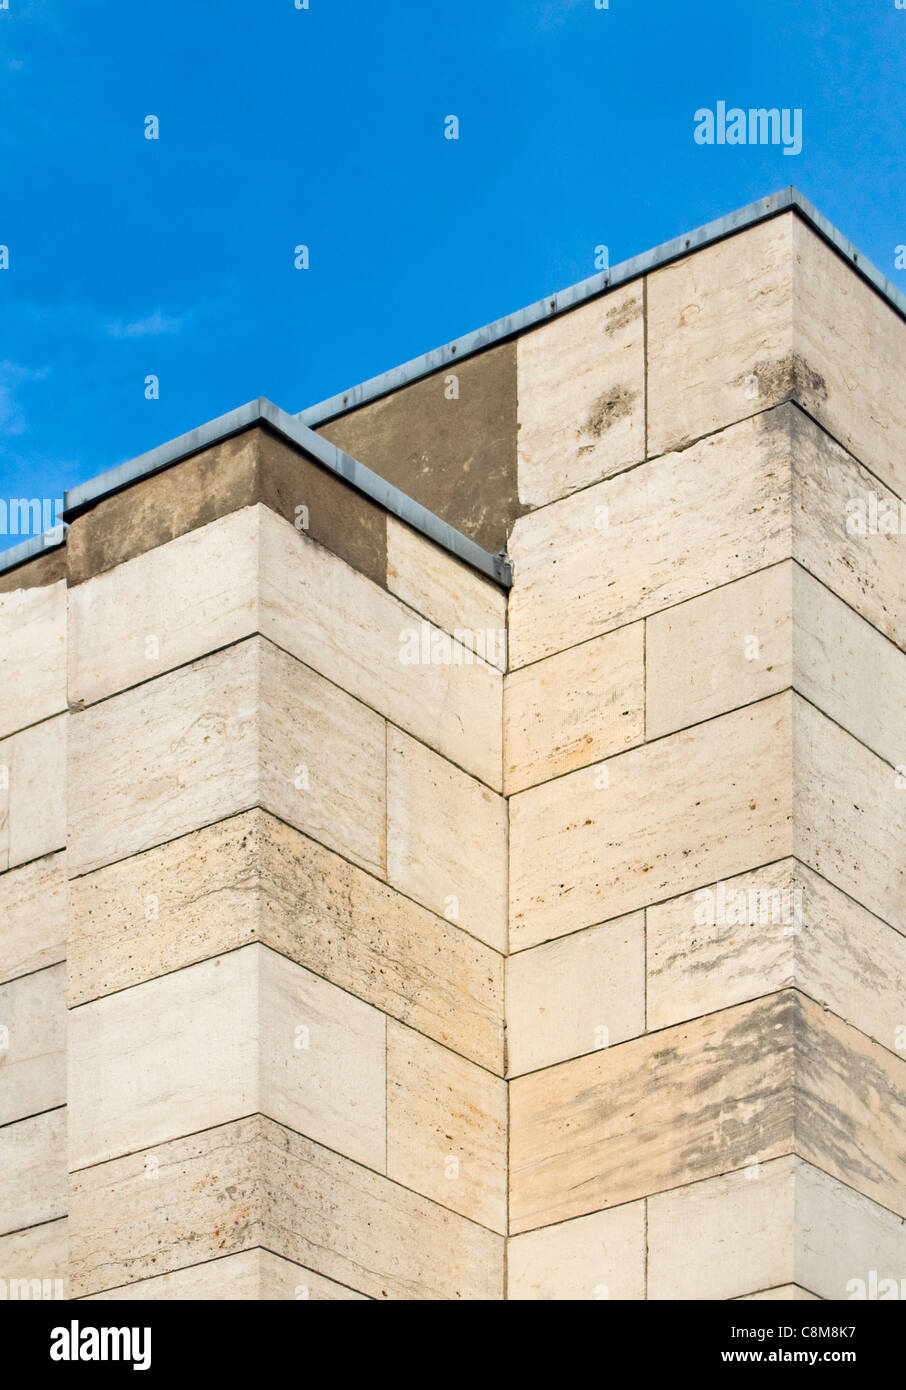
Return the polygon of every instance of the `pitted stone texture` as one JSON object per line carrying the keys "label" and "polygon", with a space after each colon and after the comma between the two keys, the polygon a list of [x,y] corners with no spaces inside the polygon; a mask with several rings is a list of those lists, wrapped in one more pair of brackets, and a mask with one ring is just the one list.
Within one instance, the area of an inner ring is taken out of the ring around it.
{"label": "pitted stone texture", "polygon": [[182,1266],[260,1246],[315,1273],[376,1299],[501,1299],[503,1290],[503,1238],[419,1195],[260,1116],[253,1117],[169,1143],[154,1150],[159,1165],[157,1181],[148,1181],[144,1153],[133,1154],[82,1171],[73,1177],[70,1217],[72,1276],[77,1297],[170,1272]]}
{"label": "pitted stone texture", "polygon": [[257,940],[392,1016],[500,1074],[503,1066],[503,957],[475,938],[264,811],[252,810],[72,881],[69,993],[72,1006],[139,983]]}

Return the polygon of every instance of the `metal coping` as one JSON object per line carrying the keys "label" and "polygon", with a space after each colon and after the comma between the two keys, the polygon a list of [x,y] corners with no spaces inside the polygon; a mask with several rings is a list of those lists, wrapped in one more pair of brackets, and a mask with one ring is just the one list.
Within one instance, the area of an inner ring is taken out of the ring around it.
{"label": "metal coping", "polygon": [[323,424],[355,408],[389,394],[406,385],[523,332],[613,288],[786,211],[794,210],[857,271],[891,306],[902,318],[906,319],[906,296],[864,257],[803,195],[790,186],[578,283],[321,402],[299,412],[298,419],[312,427]]}
{"label": "metal coping", "polygon": [[[64,518],[69,521],[105,497],[259,423],[315,458],[318,462],[409,525],[503,587],[512,586],[510,562],[502,551],[494,556],[317,433],[312,427],[388,394],[451,363],[458,362],[618,286],[788,210],[795,211],[888,302],[893,310],[906,320],[906,297],[795,189],[791,186],[628,260],[296,414],[291,416],[265,398],[257,399],[64,493]],[[57,532],[31,538],[0,553],[0,573],[10,570],[63,542]]]}
{"label": "metal coping", "polygon": [[25,540],[0,552],[0,573],[13,569],[47,551],[58,548],[65,543],[65,531],[63,526],[58,526],[52,530]]}
{"label": "metal coping", "polygon": [[[395,516],[505,588],[512,584],[510,565],[503,553],[492,555],[429,510],[265,398],[259,398],[64,493],[63,518],[68,522],[101,500],[196,453],[256,425],[264,425],[276,435],[309,454],[330,471]],[[0,552],[0,572],[23,562],[22,547],[16,547],[17,557],[11,559]]]}

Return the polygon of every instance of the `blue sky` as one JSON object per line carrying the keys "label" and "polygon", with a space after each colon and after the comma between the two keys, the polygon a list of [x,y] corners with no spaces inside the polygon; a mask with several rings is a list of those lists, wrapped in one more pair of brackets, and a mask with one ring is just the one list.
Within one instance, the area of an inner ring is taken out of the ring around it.
{"label": "blue sky", "polygon": [[[0,22],[0,244],[9,246],[9,268],[0,272],[0,497],[57,496],[75,484],[261,394],[293,412],[594,272],[594,247],[607,244],[612,264],[792,182],[897,284],[906,289],[906,273],[894,267],[895,246],[906,242],[903,141],[906,125],[906,13],[891,0],[757,0],[749,5],[669,0],[535,0],[310,0],[306,11],[290,0],[153,0],[152,4],[6,0]],[[802,109],[803,152],[787,157],[780,146],[701,146],[693,139],[695,111],[718,102]],[[296,245],[310,247],[310,269],[293,268]],[[460,140],[444,139],[444,117],[459,117]],[[146,116],[158,116],[160,139],[145,139]],[[159,377],[159,400],[145,399],[145,378]]]}

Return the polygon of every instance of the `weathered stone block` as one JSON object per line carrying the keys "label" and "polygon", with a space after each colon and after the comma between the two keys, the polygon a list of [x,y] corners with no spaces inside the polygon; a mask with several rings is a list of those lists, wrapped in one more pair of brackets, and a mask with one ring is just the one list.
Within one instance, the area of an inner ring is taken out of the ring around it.
{"label": "weathered stone block", "polygon": [[520,501],[536,508],[637,462],[645,457],[645,385],[643,283],[638,280],[582,305],[517,338],[518,402],[518,468]]}
{"label": "weathered stone block", "polygon": [[498,1232],[506,1232],[506,1145],[507,1099],[505,1082],[410,1029],[392,1021],[388,1025],[387,1078],[387,1172],[389,1177]]}
{"label": "weathered stone block", "polygon": [[583,930],[510,956],[507,961],[507,1035],[510,1076],[528,1072],[626,1040],[645,1031],[645,913],[640,912]]}
{"label": "weathered stone block", "polygon": [[66,1035],[65,964],[58,964],[0,985],[0,1126],[66,1104]]}
{"label": "weathered stone block", "polygon": [[0,735],[5,735],[58,714],[67,708],[66,660],[66,587],[63,581],[43,586],[0,594]]}
{"label": "weathered stone block", "polygon": [[506,802],[498,795],[420,743],[392,727],[387,730],[387,875],[389,882],[436,913],[461,926],[498,951],[506,950],[507,930],[506,882],[507,828]]}
{"label": "weathered stone block", "polygon": [[634,623],[508,674],[504,683],[504,714],[505,789],[508,795],[625,750],[643,740],[645,723],[645,623]]}
{"label": "weathered stone block", "polygon": [[166,1273],[188,1264],[260,1247],[370,1297],[384,1299],[501,1299],[503,1287],[503,1238],[421,1196],[262,1117],[254,1116],[157,1147],[158,1178],[148,1181],[144,1153],[131,1154],[74,1174],[71,1198],[71,1265],[75,1293],[80,1296]]}

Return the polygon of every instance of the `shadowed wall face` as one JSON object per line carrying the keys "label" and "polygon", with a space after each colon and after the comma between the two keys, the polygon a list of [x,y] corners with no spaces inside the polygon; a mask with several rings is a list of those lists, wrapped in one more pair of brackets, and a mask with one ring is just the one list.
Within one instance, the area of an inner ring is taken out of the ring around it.
{"label": "shadowed wall face", "polygon": [[320,433],[492,553],[505,548],[510,525],[525,509],[518,494],[516,470],[516,346],[506,342],[415,383],[319,426]]}
{"label": "shadowed wall face", "polygon": [[491,550],[506,542],[516,576],[509,595],[260,428],[246,432],[100,503],[74,522],[65,548],[23,567],[0,595],[0,1006],[0,1278],[46,1278],[86,1298],[536,1299],[847,1298],[862,1280],[903,1277],[906,1097],[906,790],[906,624],[902,379],[906,324],[797,218],[788,213],[659,269],[459,365],[457,398],[442,372],[329,424],[325,434]]}

